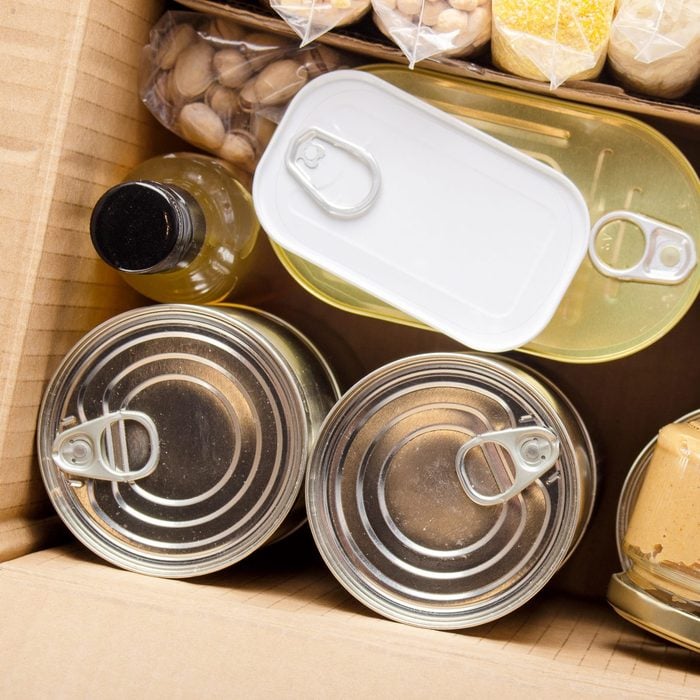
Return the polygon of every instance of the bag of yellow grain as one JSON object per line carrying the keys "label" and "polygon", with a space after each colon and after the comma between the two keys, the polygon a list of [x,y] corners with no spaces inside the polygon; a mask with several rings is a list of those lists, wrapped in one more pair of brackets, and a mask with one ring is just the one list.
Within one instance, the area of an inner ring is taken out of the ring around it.
{"label": "bag of yellow grain", "polygon": [[689,91],[700,76],[700,0],[618,0],[618,7],[612,27],[608,57],[610,68],[621,83],[635,91],[654,96],[670,99],[681,97]]}
{"label": "bag of yellow grain", "polygon": [[605,60],[615,0],[493,0],[492,56],[495,64],[508,72],[524,77],[549,82],[552,90],[566,81],[594,78],[600,73]]}
{"label": "bag of yellow grain", "polygon": [[471,54],[487,44],[491,36],[491,0],[372,0],[374,22],[378,28],[399,47],[408,58],[410,67],[427,58],[439,56],[463,57]]}

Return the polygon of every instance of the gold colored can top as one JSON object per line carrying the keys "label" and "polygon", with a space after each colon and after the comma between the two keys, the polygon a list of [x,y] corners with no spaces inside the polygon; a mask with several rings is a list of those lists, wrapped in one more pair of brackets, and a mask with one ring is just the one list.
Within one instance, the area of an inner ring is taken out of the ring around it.
{"label": "gold colored can top", "polygon": [[[592,222],[615,210],[633,210],[686,231],[700,251],[700,179],[680,151],[668,139],[642,122],[620,114],[421,70],[381,64],[363,69],[486,132],[568,176],[585,196]],[[700,292],[700,266],[696,266],[686,281],[673,285],[626,282],[603,275],[586,256],[551,321],[539,336],[520,349],[524,352],[565,362],[594,363],[625,357],[650,345],[670,330],[691,307]],[[362,289],[272,243],[278,257],[295,280],[316,297],[347,312],[425,329],[423,324]],[[644,254],[637,227],[629,221],[619,220],[605,226],[595,240],[597,258],[620,270],[635,265]],[[644,153],[644,168],[639,168],[639,154]],[[427,237],[425,244],[430,247],[432,238]]]}

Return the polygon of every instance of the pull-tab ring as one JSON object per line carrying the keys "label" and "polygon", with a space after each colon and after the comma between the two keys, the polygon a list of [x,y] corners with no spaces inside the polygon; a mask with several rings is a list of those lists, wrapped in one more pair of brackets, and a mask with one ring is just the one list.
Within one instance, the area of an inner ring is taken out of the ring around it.
{"label": "pull-tab ring", "polygon": [[[350,218],[360,215],[370,207],[379,192],[381,180],[379,168],[373,156],[365,149],[319,128],[313,127],[303,131],[292,140],[287,150],[285,161],[288,169],[298,182],[320,207],[332,215],[344,218]],[[324,143],[346,152],[362,163],[368,169],[370,177],[370,186],[366,195],[359,201],[350,205],[340,205],[329,200],[314,184],[310,177],[299,165],[299,161],[303,162],[310,171],[322,166],[322,159],[326,157],[326,151],[323,147]]]}
{"label": "pull-tab ring", "polygon": [[[70,428],[58,434],[52,446],[52,458],[57,467],[69,474],[80,477],[121,482],[129,482],[146,477],[154,471],[159,461],[160,451],[159,439],[156,427],[150,416],[139,411],[120,410],[85,422]],[[133,421],[141,425],[146,431],[149,441],[149,457],[145,465],[136,470],[130,472],[126,450],[126,434],[124,425],[126,421]],[[118,429],[117,435],[124,465],[115,464],[113,460],[114,450],[108,448],[107,434],[117,424]]]}
{"label": "pull-tab ring", "polygon": [[[647,216],[624,210],[610,212],[600,218],[592,228],[589,243],[589,256],[595,267],[603,274],[609,277],[624,281],[632,281],[662,284],[679,284],[689,277],[697,262],[697,254],[693,238],[680,229]],[[645,248],[642,258],[637,264],[625,269],[613,268],[600,258],[596,249],[596,240],[602,228],[613,221],[627,221],[634,224],[640,228],[645,238]]]}
{"label": "pull-tab ring", "polygon": [[[547,428],[538,426],[531,426],[490,432],[474,436],[460,448],[455,459],[458,477],[463,488],[471,500],[480,505],[488,506],[504,503],[518,494],[548,471],[557,461],[560,451],[560,442],[554,432]],[[478,491],[469,477],[466,466],[466,455],[474,448],[485,443],[494,443],[504,448],[511,457],[515,470],[514,480],[511,486],[502,492],[494,495],[487,495]]]}

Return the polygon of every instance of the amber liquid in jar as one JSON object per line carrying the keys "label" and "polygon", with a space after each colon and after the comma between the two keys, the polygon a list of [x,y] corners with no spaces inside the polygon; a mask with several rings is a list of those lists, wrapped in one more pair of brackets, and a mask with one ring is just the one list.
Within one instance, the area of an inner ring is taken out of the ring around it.
{"label": "amber liquid in jar", "polygon": [[632,563],[627,573],[630,580],[645,590],[666,594],[689,605],[692,609],[700,610],[700,422],[670,424],[661,429],[655,450],[646,472],[623,542],[623,550]]}
{"label": "amber liquid in jar", "polygon": [[[198,207],[194,227],[203,230],[197,231],[197,243],[189,259],[177,261],[170,269],[154,271],[134,271],[117,268],[127,283],[143,295],[160,302],[211,303],[228,298],[248,272],[259,229],[250,193],[239,180],[245,180],[245,176],[223,161],[204,155],[185,153],[175,153],[153,158],[142,163],[127,175],[124,182],[147,181],[177,188],[191,196]],[[139,216],[136,209],[133,215]]]}

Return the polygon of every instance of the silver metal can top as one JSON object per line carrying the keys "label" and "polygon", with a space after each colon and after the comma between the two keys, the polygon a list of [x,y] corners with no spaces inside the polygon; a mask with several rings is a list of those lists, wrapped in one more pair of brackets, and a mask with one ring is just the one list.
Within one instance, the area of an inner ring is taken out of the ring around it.
{"label": "silver metal can top", "polygon": [[406,358],[375,371],[347,392],[325,419],[311,459],[306,491],[308,515],[313,535],[329,567],[344,586],[361,601],[386,617],[420,626],[445,629],[469,627],[494,620],[521,605],[545,585],[578,543],[590,515],[595,491],[595,469],[591,443],[576,411],[552,385],[513,362],[463,353],[439,353]]}
{"label": "silver metal can top", "polygon": [[[334,381],[308,341],[274,317],[250,310],[227,310],[181,305],[159,305],[125,313],[92,330],[65,357],[46,393],[39,417],[38,446],[42,474],[53,504],[74,535],[99,555],[124,568],[160,576],[190,576],[216,570],[241,559],[269,539],[293,507],[301,488],[312,437],[336,394]],[[326,396],[325,404],[316,404],[298,375],[304,371],[311,390]],[[299,369],[312,360],[316,367]],[[322,379],[311,382],[314,370]]]}

